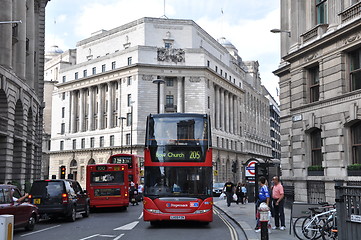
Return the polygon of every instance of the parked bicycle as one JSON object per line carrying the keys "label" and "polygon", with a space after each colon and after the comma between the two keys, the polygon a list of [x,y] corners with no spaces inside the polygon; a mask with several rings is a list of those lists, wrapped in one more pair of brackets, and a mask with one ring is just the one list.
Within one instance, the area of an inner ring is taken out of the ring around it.
{"label": "parked bicycle", "polygon": [[337,211],[334,211],[328,218],[324,224],[323,228],[322,226],[321,235],[323,240],[329,239],[333,239],[334,240],[338,239],[337,219]]}
{"label": "parked bicycle", "polygon": [[[335,206],[329,206],[329,204],[325,202],[321,202],[321,207],[308,208],[312,211],[310,216],[302,216],[296,219],[293,226],[294,233],[298,239],[302,240],[305,239],[318,239],[321,237],[326,240],[329,235],[330,227],[332,226],[334,217],[330,216],[335,216],[336,212]],[[329,223],[329,228],[324,224]]]}

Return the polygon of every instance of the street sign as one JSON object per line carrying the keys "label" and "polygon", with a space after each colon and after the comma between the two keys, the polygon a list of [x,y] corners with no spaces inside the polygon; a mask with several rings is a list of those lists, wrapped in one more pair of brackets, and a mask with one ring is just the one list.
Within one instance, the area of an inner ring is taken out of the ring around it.
{"label": "street sign", "polygon": [[218,170],[214,170],[214,176],[218,176]]}
{"label": "street sign", "polygon": [[256,167],[257,161],[253,161],[255,160],[251,161],[247,164],[247,165],[245,169],[245,176],[248,177],[255,177],[256,173]]}

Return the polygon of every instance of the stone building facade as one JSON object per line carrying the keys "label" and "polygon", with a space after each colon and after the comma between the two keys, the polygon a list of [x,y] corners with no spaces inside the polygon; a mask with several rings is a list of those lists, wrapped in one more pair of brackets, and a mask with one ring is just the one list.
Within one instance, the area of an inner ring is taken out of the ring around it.
{"label": "stone building facade", "polygon": [[[215,181],[223,182],[230,178],[238,182],[243,176],[243,164],[251,158],[271,158],[269,130],[269,101],[263,94],[258,68],[258,62],[243,62],[235,47],[224,38],[216,40],[191,20],[185,20],[150,18],[142,18],[108,31],[103,30],[96,33],[91,37],[78,42],[76,50],[76,64],[59,69],[59,81],[53,94],[52,105],[50,168],[50,174],[59,177],[59,166],[66,166],[67,174],[71,174],[84,185],[85,181],[85,168],[88,163],[106,163],[110,155],[123,152],[143,155],[146,116],[157,111],[158,94],[161,113],[181,112],[208,113],[211,117],[213,136],[213,150]],[[166,82],[160,85],[159,94],[156,85],[152,82],[156,79],[162,79]],[[238,166],[236,174],[231,172],[231,166],[234,161]]]}
{"label": "stone building facade", "polygon": [[335,0],[303,1],[281,0],[281,31],[281,51],[282,63],[274,73],[280,77],[280,92],[282,164],[283,181],[287,188],[294,189],[294,201],[306,201],[310,202],[325,201],[334,202],[335,197],[334,186],[334,179],[342,179],[350,183],[361,179],[351,168],[357,168],[361,162],[360,134],[361,126],[361,77],[360,73],[361,41],[361,2],[354,0],[339,1]]}
{"label": "stone building facade", "polygon": [[29,187],[30,182],[41,175],[42,144],[43,112],[43,98],[44,40],[45,8],[48,0],[37,0],[19,1],[5,0],[1,1],[0,18],[0,79],[1,83],[0,90],[0,153],[1,157],[0,166],[0,182],[6,183],[11,182],[23,188],[26,182]]}

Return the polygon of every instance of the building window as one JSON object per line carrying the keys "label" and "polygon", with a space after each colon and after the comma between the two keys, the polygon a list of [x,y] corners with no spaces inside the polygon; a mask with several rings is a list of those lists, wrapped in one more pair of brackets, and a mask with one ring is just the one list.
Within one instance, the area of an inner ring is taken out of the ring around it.
{"label": "building window", "polygon": [[95,144],[95,139],[96,138],[92,137],[90,139],[90,148],[94,148]]}
{"label": "building window", "polygon": [[72,146],[75,151],[76,147],[76,139],[74,139],[72,143],[74,145]]}
{"label": "building window", "polygon": [[92,70],[92,74],[95,75],[96,73],[96,67],[93,67]]}
{"label": "building window", "polygon": [[116,67],[116,62],[114,60],[111,64],[112,65],[112,69],[113,71]]}
{"label": "building window", "polygon": [[215,72],[218,72],[218,68],[219,67],[215,66]]}
{"label": "building window", "polygon": [[110,138],[110,146],[114,146],[114,135],[111,135]]}
{"label": "building window", "polygon": [[173,107],[174,105],[174,96],[172,95],[166,95],[166,107]]}
{"label": "building window", "polygon": [[351,128],[352,146],[352,164],[361,164],[361,121],[357,122],[359,123],[354,124]]}
{"label": "building window", "polygon": [[62,95],[62,100],[65,100],[65,92],[63,92]]}
{"label": "building window", "polygon": [[207,67],[210,67],[210,62],[211,61],[207,60]]}
{"label": "building window", "polygon": [[64,150],[64,141],[60,141],[60,150]]}
{"label": "building window", "polygon": [[83,77],[87,77],[87,70],[83,70]]}
{"label": "building window", "polygon": [[62,80],[63,83],[66,82],[66,76],[64,76],[63,75]]}
{"label": "building window", "polygon": [[309,70],[309,76],[310,94],[310,102],[314,102],[319,101],[319,68],[318,66],[310,69]]}
{"label": "building window", "polygon": [[165,42],[165,46],[164,44],[165,48],[170,49],[168,48],[172,48],[172,43],[170,42]]}
{"label": "building window", "polygon": [[101,136],[99,140],[100,140],[99,145],[100,143],[100,147],[104,147],[104,136]]}
{"label": "building window", "polygon": [[166,86],[174,86],[174,80],[172,79],[167,79],[166,82]]}
{"label": "building window", "polygon": [[327,0],[316,0],[316,8],[317,20],[317,24],[323,24],[327,23]]}
{"label": "building window", "polygon": [[61,133],[62,135],[65,134],[65,123],[61,123]]}
{"label": "building window", "polygon": [[208,95],[207,102],[208,109],[210,109],[210,97]]}
{"label": "building window", "polygon": [[85,147],[85,138],[82,138],[81,141],[81,148],[84,149]]}
{"label": "building window", "polygon": [[132,57],[128,57],[128,65],[131,65],[132,63]]}
{"label": "building window", "polygon": [[102,72],[105,72],[106,70],[106,65],[104,63],[102,66]]}
{"label": "building window", "polygon": [[128,94],[127,97],[127,106],[130,107],[131,106],[131,102],[132,98],[131,99],[131,94]]}
{"label": "building window", "polygon": [[127,85],[131,85],[132,81],[132,77],[130,75],[127,79]]}
{"label": "building window", "polygon": [[62,113],[62,118],[66,117],[65,116],[65,107],[62,107],[62,111],[61,115]]}
{"label": "building window", "polygon": [[132,113],[127,113],[127,126],[131,126],[132,122]]}
{"label": "building window", "polygon": [[131,134],[127,133],[129,134],[126,134],[126,145],[130,145],[131,141]]}
{"label": "building window", "polygon": [[316,129],[310,133],[311,145],[311,165],[315,165],[322,166],[322,149],[321,151],[322,146],[321,131],[320,129]]}
{"label": "building window", "polygon": [[350,71],[351,89],[351,91],[361,89],[361,66],[360,62],[361,54],[361,49],[359,49],[350,53],[350,64],[351,62]]}
{"label": "building window", "polygon": [[78,79],[78,72],[75,72],[75,74],[74,78],[77,79]]}

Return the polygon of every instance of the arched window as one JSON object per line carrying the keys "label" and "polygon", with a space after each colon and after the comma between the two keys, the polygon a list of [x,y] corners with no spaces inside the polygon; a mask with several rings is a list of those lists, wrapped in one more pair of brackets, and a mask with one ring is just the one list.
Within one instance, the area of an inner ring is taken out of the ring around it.
{"label": "arched window", "polygon": [[351,128],[351,133],[352,155],[352,164],[361,164],[361,121],[356,122]]}
{"label": "arched window", "polygon": [[95,160],[93,158],[89,159],[88,164],[88,165],[92,164],[96,164]]}

